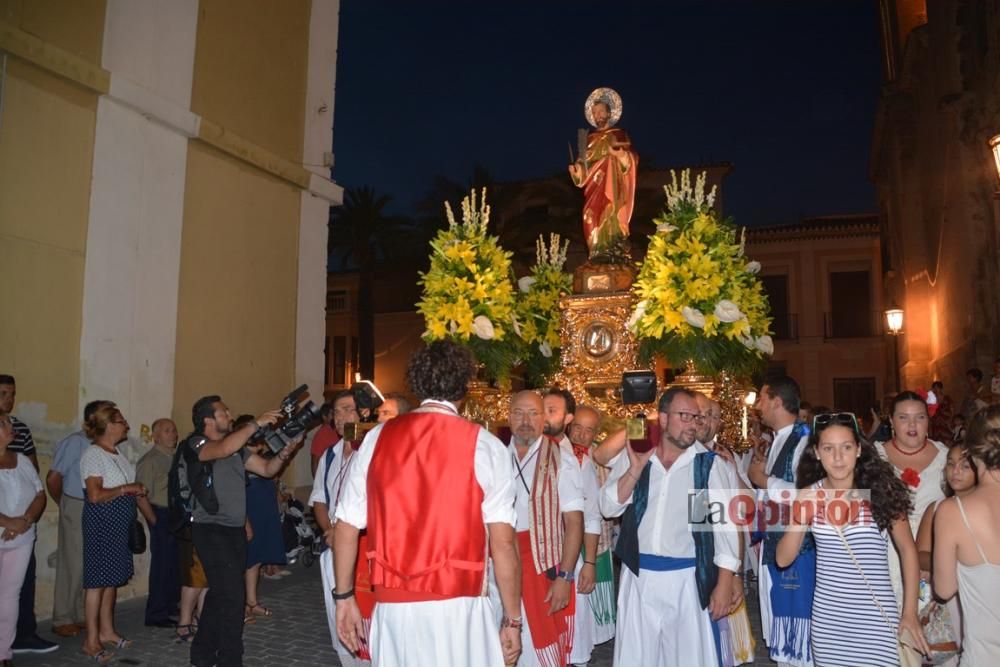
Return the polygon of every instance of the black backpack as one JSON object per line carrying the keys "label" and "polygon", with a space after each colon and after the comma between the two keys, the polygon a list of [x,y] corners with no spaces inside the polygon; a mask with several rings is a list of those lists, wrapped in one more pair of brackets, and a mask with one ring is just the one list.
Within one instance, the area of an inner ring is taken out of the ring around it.
{"label": "black backpack", "polygon": [[203,443],[206,438],[198,434],[192,434],[178,444],[168,476],[169,529],[176,536],[189,539],[189,531],[195,502],[210,514],[217,514],[219,507],[213,481],[213,462],[201,462],[195,447]]}

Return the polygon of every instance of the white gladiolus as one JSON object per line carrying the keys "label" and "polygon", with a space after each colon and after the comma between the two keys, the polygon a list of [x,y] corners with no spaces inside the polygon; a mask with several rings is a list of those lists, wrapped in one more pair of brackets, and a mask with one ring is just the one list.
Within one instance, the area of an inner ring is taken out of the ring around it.
{"label": "white gladiolus", "polygon": [[647,300],[642,300],[637,305],[634,311],[626,323],[628,329],[634,332],[638,321],[646,314]]}
{"label": "white gladiolus", "polygon": [[716,305],[714,311],[715,316],[722,322],[730,323],[738,321],[744,317],[736,303],[726,299],[721,299]]}
{"label": "white gladiolus", "polygon": [[751,274],[757,274],[761,270],[761,266],[760,262],[755,261],[751,261],[746,264],[745,270]]}
{"label": "white gladiolus", "polygon": [[484,315],[479,315],[474,318],[472,326],[474,333],[480,338],[484,340],[491,340],[494,336],[494,327],[491,321]]}
{"label": "white gladiolus", "polygon": [[669,233],[676,230],[678,228],[668,223],[661,223],[656,225],[656,233]]}
{"label": "white gladiolus", "polygon": [[765,335],[757,338],[755,342],[755,347],[762,352],[768,355],[772,355],[774,351],[774,345],[771,336]]}
{"label": "white gladiolus", "polygon": [[544,342],[539,345],[539,350],[542,355],[547,358],[551,357],[553,352],[551,346],[546,342]]}
{"label": "white gladiolus", "polygon": [[684,306],[681,311],[683,317],[691,326],[702,329],[704,328],[706,322],[704,314],[697,309],[686,306]]}
{"label": "white gladiolus", "polygon": [[524,293],[526,293],[530,291],[532,285],[536,282],[536,278],[529,276],[525,276],[517,280],[519,290]]}

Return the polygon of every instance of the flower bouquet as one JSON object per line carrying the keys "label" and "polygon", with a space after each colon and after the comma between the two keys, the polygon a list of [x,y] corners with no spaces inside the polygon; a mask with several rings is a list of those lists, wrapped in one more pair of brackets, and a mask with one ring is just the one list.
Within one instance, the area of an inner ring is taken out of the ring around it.
{"label": "flower bouquet", "polygon": [[422,338],[427,342],[448,338],[468,345],[483,368],[488,379],[505,383],[520,354],[521,343],[512,330],[516,326],[514,291],[512,280],[511,253],[502,250],[496,237],[487,234],[490,211],[484,188],[478,204],[475,190],[462,201],[462,223],[457,222],[449,204],[445,204],[449,227],[439,232],[431,242],[432,252],[428,272],[420,274],[423,293],[417,309],[424,316],[426,328]]}
{"label": "flower bouquet", "polygon": [[516,330],[525,345],[522,356],[528,381],[535,386],[542,386],[559,367],[561,338],[560,333],[561,318],[560,297],[572,293],[572,276],[562,270],[566,260],[569,241],[561,244],[559,234],[551,234],[549,245],[541,235],[536,243],[536,262],[530,273],[517,281],[521,295],[517,303],[515,324]]}
{"label": "flower bouquet", "polygon": [[640,341],[640,359],[647,361],[657,354],[677,365],[691,359],[698,371],[713,375],[726,371],[736,376],[748,376],[761,368],[766,357],[773,353],[768,303],[759,278],[760,264],[744,257],[745,233],[738,239],[735,227],[729,220],[718,220],[713,208],[716,188],[706,193],[704,172],[691,184],[690,170],[684,170],[678,183],[677,174],[671,171],[672,182],[666,186],[667,210],[656,219],[657,226],[633,289],[638,301],[627,325]]}

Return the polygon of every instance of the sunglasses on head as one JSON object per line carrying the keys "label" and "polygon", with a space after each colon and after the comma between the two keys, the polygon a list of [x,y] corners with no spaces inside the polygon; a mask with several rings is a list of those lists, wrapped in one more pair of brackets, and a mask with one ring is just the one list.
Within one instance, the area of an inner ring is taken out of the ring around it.
{"label": "sunglasses on head", "polygon": [[851,427],[856,433],[859,429],[858,424],[855,414],[848,412],[841,412],[837,413],[827,413],[816,415],[813,420],[813,431],[815,432],[832,425],[838,425]]}

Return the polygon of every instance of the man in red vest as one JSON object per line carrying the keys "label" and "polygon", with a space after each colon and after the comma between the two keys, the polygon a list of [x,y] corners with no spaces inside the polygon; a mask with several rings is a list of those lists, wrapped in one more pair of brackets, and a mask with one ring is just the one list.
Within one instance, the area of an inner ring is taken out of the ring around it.
{"label": "man in red vest", "polygon": [[[368,553],[361,555],[371,562],[376,604],[372,620],[369,647],[374,665],[501,666],[515,662],[521,652],[520,565],[515,544],[514,481],[510,474],[508,454],[501,442],[478,425],[459,416],[456,404],[464,397],[475,367],[467,348],[449,341],[437,341],[412,356],[407,372],[408,384],[421,400],[420,408],[375,427],[366,437],[353,462],[335,516],[336,617],[339,637],[352,650],[357,650],[364,627],[353,590],[353,575],[360,529],[368,530]],[[486,564],[488,552],[492,556],[504,614],[498,636],[493,608],[487,595]]]}

